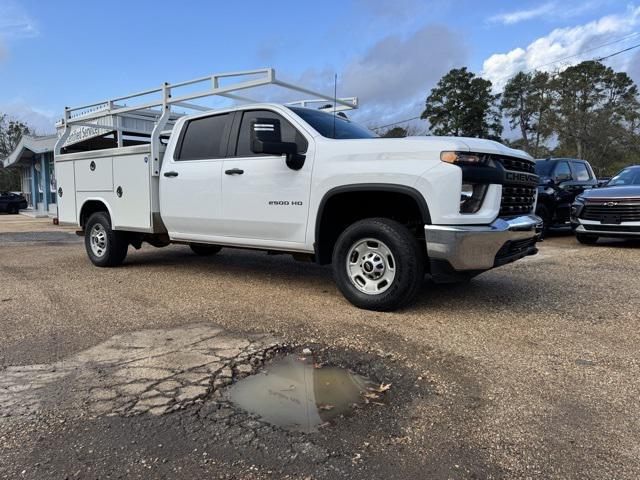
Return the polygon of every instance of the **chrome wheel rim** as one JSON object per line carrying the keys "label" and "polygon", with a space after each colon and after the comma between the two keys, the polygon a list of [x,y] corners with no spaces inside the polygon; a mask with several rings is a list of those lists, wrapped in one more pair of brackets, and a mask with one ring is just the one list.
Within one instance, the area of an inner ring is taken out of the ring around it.
{"label": "chrome wheel rim", "polygon": [[99,224],[95,224],[92,228],[90,234],[90,244],[93,254],[98,257],[102,257],[106,253],[107,243],[107,238],[106,231],[103,225]]}
{"label": "chrome wheel rim", "polygon": [[352,284],[360,291],[369,295],[377,295],[382,293],[389,289],[393,283],[396,273],[396,264],[395,259],[391,251],[385,243],[373,238],[368,238],[356,241],[349,250],[346,260],[346,266],[347,274]]}

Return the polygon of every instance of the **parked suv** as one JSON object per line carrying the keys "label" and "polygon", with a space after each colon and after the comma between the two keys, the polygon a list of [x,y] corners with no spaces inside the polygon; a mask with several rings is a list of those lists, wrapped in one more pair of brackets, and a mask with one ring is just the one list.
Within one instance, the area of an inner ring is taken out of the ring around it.
{"label": "parked suv", "polygon": [[599,237],[640,238],[640,165],[636,165],[625,168],[611,179],[604,188],[588,191],[576,198],[572,208],[571,222],[578,241],[584,244],[595,244]]}
{"label": "parked suv", "polygon": [[536,213],[543,221],[543,237],[552,228],[570,225],[571,206],[577,196],[586,190],[597,187],[598,182],[589,163],[584,160],[568,158],[548,158],[536,160],[535,172],[539,176],[538,197]]}
{"label": "parked suv", "polygon": [[28,205],[26,199],[22,195],[10,192],[0,192],[0,212],[4,212],[12,214],[17,214],[20,209],[25,209]]}

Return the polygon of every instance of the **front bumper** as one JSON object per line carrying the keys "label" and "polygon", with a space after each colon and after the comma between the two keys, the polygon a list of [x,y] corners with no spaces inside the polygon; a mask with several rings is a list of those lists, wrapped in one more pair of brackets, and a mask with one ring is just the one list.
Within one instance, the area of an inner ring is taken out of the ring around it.
{"label": "front bumper", "polygon": [[427,251],[430,261],[447,261],[455,271],[463,271],[467,270],[480,271],[495,267],[537,252],[535,244],[539,238],[542,222],[540,218],[532,214],[507,219],[499,218],[489,225],[477,226],[470,226],[458,225],[453,226],[441,225],[424,225]]}
{"label": "front bumper", "polygon": [[575,221],[577,220],[572,219],[572,227],[575,233],[606,237],[615,237],[636,238],[640,238],[640,222],[623,222],[619,224],[603,224],[595,222]]}

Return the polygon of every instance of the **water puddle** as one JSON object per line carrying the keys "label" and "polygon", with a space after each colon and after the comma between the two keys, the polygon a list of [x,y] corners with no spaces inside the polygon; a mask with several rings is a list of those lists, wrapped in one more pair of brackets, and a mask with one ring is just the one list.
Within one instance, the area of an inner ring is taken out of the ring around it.
{"label": "water puddle", "polygon": [[246,411],[258,415],[265,421],[286,429],[308,433],[316,431],[319,426],[338,417],[349,415],[361,405],[367,403],[382,403],[383,392],[390,386],[376,384],[364,377],[336,367],[322,367],[315,365],[311,359],[292,355],[274,362],[261,373],[246,378],[228,388],[228,398],[232,403]]}

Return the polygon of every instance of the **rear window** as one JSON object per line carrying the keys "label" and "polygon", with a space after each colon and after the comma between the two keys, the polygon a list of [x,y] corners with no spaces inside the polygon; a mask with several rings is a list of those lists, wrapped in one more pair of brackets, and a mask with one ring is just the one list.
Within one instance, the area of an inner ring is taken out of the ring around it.
{"label": "rear window", "polygon": [[555,164],[556,163],[548,160],[537,160],[535,166],[535,171],[538,176],[543,177],[550,177]]}
{"label": "rear window", "polygon": [[183,136],[179,155],[177,160],[189,160],[212,159],[225,157],[232,116],[230,113],[191,120],[187,123]]}

